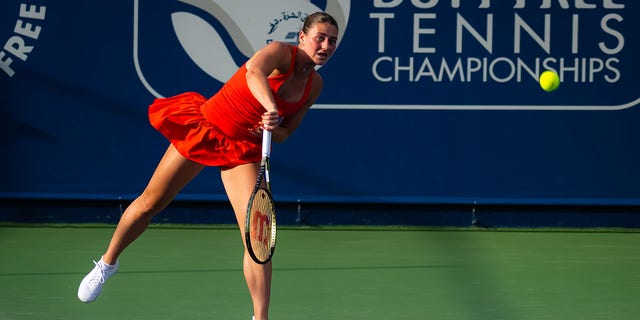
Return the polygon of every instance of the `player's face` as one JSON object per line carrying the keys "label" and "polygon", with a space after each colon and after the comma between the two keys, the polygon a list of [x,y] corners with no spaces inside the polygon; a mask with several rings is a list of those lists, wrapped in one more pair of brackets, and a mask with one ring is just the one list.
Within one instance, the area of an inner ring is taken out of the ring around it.
{"label": "player's face", "polygon": [[314,62],[317,65],[322,65],[326,63],[336,49],[338,29],[330,23],[317,23],[311,27],[306,34],[301,32],[300,37],[300,46]]}

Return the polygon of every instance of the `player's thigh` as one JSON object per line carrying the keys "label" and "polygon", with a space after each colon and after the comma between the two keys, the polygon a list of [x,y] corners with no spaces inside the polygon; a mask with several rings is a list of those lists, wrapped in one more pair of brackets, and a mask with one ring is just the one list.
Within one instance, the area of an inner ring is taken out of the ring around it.
{"label": "player's thigh", "polygon": [[148,206],[155,209],[161,209],[170,203],[175,197],[205,166],[187,159],[178,152],[173,145],[170,145],[155,170],[150,180],[141,197],[142,197]]}
{"label": "player's thigh", "polygon": [[235,213],[239,226],[243,226],[246,213],[247,205],[257,179],[258,171],[259,167],[257,163],[250,163],[241,165],[231,168],[221,169],[221,176],[227,195]]}

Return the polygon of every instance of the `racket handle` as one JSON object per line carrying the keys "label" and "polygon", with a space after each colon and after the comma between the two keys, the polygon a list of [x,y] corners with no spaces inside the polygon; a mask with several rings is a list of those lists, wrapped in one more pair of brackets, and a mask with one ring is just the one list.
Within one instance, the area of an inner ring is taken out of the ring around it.
{"label": "racket handle", "polygon": [[262,150],[262,155],[270,156],[271,150],[271,145],[272,131],[267,130],[263,130]]}

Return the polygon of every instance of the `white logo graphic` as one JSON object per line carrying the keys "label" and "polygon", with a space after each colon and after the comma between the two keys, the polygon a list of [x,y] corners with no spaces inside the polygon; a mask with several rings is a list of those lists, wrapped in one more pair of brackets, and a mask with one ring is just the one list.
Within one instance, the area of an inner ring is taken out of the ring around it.
{"label": "white logo graphic", "polygon": [[[340,27],[338,38],[340,42],[347,26],[351,0],[328,0],[325,8],[320,8],[308,0],[302,1],[273,0],[269,1],[234,0],[177,0],[183,3],[190,5],[209,14],[222,25],[223,30],[218,30],[203,18],[190,12],[179,11],[171,13],[172,26],[183,50],[198,67],[214,79],[222,83],[228,80],[239,67],[223,39],[223,34],[231,38],[234,46],[234,51],[238,51],[248,58],[271,41],[297,43],[298,34],[307,15],[319,11],[325,11],[334,17]],[[138,54],[138,42],[139,0],[135,0],[134,7],[134,60],[139,78],[150,93],[157,97],[164,97],[162,93],[155,90],[145,77],[140,66]]]}

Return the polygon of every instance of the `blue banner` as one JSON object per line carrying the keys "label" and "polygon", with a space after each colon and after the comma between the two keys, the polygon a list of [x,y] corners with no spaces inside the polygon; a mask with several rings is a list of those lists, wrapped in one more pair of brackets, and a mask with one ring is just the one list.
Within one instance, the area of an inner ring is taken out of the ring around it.
{"label": "blue banner", "polygon": [[[149,124],[145,113],[153,99],[193,90],[210,97],[254,51],[274,40],[294,43],[305,15],[315,11],[329,11],[341,25],[339,48],[328,64],[318,70],[325,82],[323,93],[296,133],[287,142],[273,147],[273,187],[277,201],[337,202],[543,204],[593,205],[640,205],[637,139],[640,135],[640,85],[638,81],[640,13],[637,2],[620,0],[497,0],[326,0],[322,1],[172,0],[93,1],[75,4],[9,0],[0,5],[0,136],[4,142],[0,162],[0,198],[91,199],[129,199],[141,192],[168,144]],[[216,168],[201,173],[180,195],[180,199],[226,200]],[[544,70],[555,70],[562,81],[557,91],[544,92],[536,80]]]}

